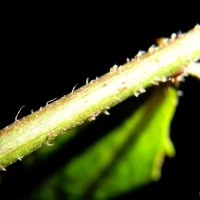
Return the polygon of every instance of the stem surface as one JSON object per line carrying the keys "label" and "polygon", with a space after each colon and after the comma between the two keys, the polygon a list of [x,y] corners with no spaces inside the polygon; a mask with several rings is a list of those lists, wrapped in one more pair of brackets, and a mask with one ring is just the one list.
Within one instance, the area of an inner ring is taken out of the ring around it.
{"label": "stem surface", "polygon": [[0,130],[0,167],[3,171],[7,166],[29,154],[45,144],[47,144],[57,136],[77,126],[81,124],[86,120],[94,120],[100,113],[105,112],[110,108],[133,95],[137,96],[141,93],[145,92],[145,88],[155,84],[169,80],[181,73],[182,73],[184,66],[188,66],[192,62],[200,58],[200,27],[198,24],[194,29],[185,34],[180,34],[178,35],[172,34],[171,38],[165,40],[157,47],[150,47],[147,53],[139,52],[135,58],[121,66],[113,66],[108,73],[97,79],[91,81],[84,86],[74,91],[58,100],[23,118]]}

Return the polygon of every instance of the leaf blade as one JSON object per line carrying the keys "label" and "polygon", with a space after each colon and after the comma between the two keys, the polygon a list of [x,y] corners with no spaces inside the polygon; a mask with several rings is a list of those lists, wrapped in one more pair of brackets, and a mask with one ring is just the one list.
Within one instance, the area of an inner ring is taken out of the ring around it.
{"label": "leaf blade", "polygon": [[173,156],[175,152],[173,145],[170,140],[169,135],[170,123],[173,117],[177,102],[177,95],[175,89],[159,87],[146,103],[141,106],[134,114],[121,125],[112,131],[96,143],[91,146],[84,152],[73,159],[58,173],[52,176],[39,190],[37,194],[47,192],[51,187],[51,192],[55,191],[51,196],[56,196],[56,191],[55,188],[59,188],[66,197],[68,199],[108,199],[124,193],[142,186],[150,181],[159,179],[162,162],[165,155]]}

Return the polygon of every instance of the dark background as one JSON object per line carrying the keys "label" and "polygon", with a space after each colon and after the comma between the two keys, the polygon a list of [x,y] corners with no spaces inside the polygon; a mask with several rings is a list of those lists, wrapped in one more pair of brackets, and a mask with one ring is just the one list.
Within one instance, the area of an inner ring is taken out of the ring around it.
{"label": "dark background", "polygon": [[[79,4],[72,8],[68,6],[57,8],[47,8],[32,10],[28,8],[13,12],[8,10],[2,19],[1,35],[1,50],[0,87],[1,91],[0,106],[0,128],[12,123],[20,107],[26,105],[21,112],[19,117],[29,114],[31,109],[36,110],[41,106],[45,105],[47,101],[56,97],[60,97],[70,92],[75,84],[83,85],[87,77],[94,78],[107,72],[112,65],[117,64],[123,64],[127,57],[131,58],[140,50],[147,50],[149,46],[155,43],[155,39],[164,36],[168,37],[171,33],[180,31],[185,32],[194,27],[196,23],[200,23],[197,15],[188,15],[185,13],[172,15],[171,10],[167,14],[160,12],[156,9],[140,14],[133,9],[132,5],[116,10],[114,6],[107,9],[107,5],[99,9],[99,5],[95,5],[87,10]],[[171,136],[176,148],[176,157],[172,159],[166,159],[161,180],[156,183],[151,184],[135,192],[130,193],[116,199],[128,199],[132,198],[137,199],[149,198],[176,197],[183,197],[187,196],[191,199],[199,199],[200,185],[200,166],[199,162],[200,150],[199,140],[200,86],[200,81],[192,78],[186,78],[185,82],[181,84],[181,89],[185,94],[180,100],[171,129]],[[13,198],[11,191],[20,189],[18,182],[20,182],[20,177],[16,173],[22,174],[18,162],[12,166],[8,168],[7,176],[9,180],[1,193]],[[115,117],[112,117],[113,123],[115,123]],[[42,171],[34,171],[37,174]],[[138,10],[143,9],[139,7]]]}

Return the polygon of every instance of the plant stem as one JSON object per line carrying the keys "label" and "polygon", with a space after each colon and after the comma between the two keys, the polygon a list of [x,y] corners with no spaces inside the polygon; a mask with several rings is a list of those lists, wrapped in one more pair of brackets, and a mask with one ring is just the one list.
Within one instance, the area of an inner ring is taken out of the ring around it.
{"label": "plant stem", "polygon": [[196,78],[200,79],[200,63],[198,63],[192,62],[194,63],[189,64],[186,70],[187,70],[187,72],[191,75],[196,77]]}
{"label": "plant stem", "polygon": [[7,166],[29,154],[45,144],[47,144],[57,136],[81,124],[86,120],[92,121],[101,113],[106,111],[110,108],[133,95],[137,96],[141,93],[145,92],[145,88],[160,82],[164,82],[171,79],[182,73],[184,66],[186,66],[200,58],[200,27],[198,24],[195,28],[184,35],[180,33],[177,37],[174,33],[169,40],[165,39],[163,43],[158,47],[150,47],[147,53],[143,55],[140,51],[136,57],[122,66],[113,66],[108,73],[103,76],[88,83],[84,86],[37,111],[32,114],[27,116],[0,130],[0,167],[3,171]]}

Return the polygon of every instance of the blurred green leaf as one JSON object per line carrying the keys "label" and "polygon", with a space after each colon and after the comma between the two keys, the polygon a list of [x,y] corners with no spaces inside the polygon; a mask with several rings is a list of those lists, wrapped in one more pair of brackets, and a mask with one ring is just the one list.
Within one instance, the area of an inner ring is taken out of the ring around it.
{"label": "blurred green leaf", "polygon": [[69,162],[59,171],[50,177],[34,192],[34,198],[48,200],[59,199],[58,195],[62,194],[63,199],[77,200],[86,199],[103,200],[111,198],[142,186],[153,180],[157,180],[160,176],[162,163],[165,155],[172,156],[174,155],[174,148],[169,138],[170,123],[173,117],[177,102],[177,97],[176,90],[168,87],[158,87],[151,97],[126,120],[114,130],[110,132],[97,142],[89,147],[87,150],[75,157]]}

